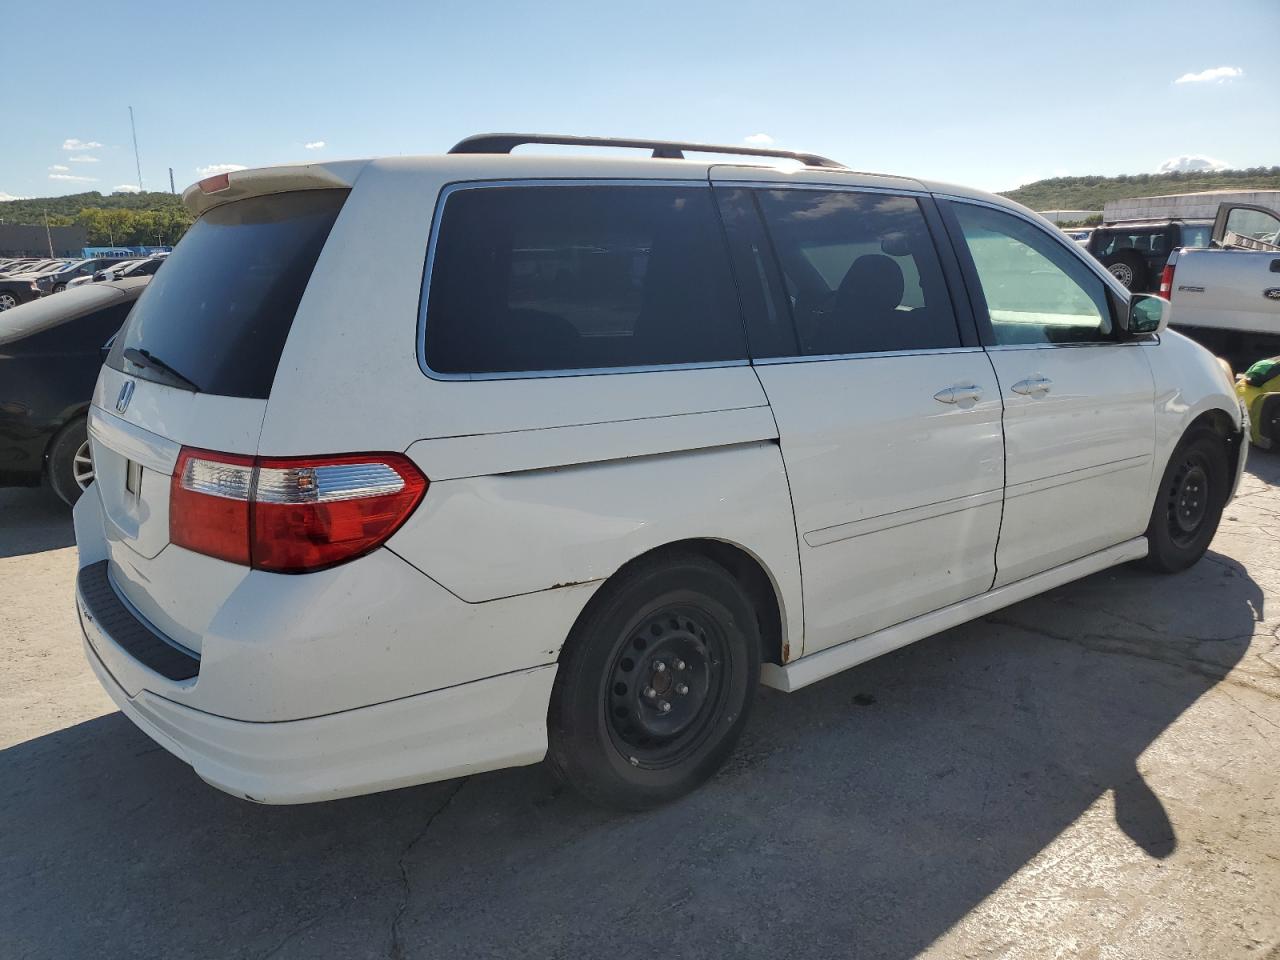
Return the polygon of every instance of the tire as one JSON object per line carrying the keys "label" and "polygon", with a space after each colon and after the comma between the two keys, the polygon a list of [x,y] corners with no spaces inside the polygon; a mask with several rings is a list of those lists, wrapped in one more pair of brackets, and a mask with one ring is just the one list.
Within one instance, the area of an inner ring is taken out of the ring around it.
{"label": "tire", "polygon": [[20,302],[16,294],[9,291],[5,290],[0,292],[0,312],[16,307]]}
{"label": "tire", "polygon": [[1257,432],[1260,439],[1268,442],[1266,448],[1275,451],[1280,451],[1280,393],[1263,396],[1262,403],[1258,405],[1257,418]]}
{"label": "tire", "polygon": [[50,445],[47,464],[47,470],[50,486],[59,497],[69,505],[74,505],[93,478],[92,462],[88,458],[88,444],[86,420],[82,417],[67,424],[56,436]]}
{"label": "tire", "polygon": [[1125,249],[1109,256],[1102,261],[1104,266],[1129,290],[1140,292],[1147,290],[1147,265],[1141,256],[1132,250]]}
{"label": "tire", "polygon": [[548,719],[549,739],[548,762],[554,773],[588,799],[603,806],[626,810],[645,810],[683,796],[709,779],[730,755],[746,723],[760,674],[761,638],[753,604],[729,571],[700,555],[682,551],[653,556],[620,573],[594,597],[567,640],[552,693]]}
{"label": "tire", "polygon": [[1149,552],[1144,564],[1150,569],[1164,573],[1175,573],[1189,568],[1203,556],[1217,530],[1230,488],[1231,480],[1226,445],[1218,434],[1207,428],[1195,428],[1184,436],[1172,455],[1161,480],[1147,531]]}

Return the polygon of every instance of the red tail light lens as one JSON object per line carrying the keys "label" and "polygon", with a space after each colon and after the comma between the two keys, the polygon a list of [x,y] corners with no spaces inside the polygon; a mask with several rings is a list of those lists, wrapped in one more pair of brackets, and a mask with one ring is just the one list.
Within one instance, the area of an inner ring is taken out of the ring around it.
{"label": "red tail light lens", "polygon": [[1175,269],[1175,265],[1167,263],[1162,272],[1159,288],[1159,295],[1166,299],[1171,299],[1171,294]]}
{"label": "red tail light lens", "polygon": [[169,517],[171,542],[189,549],[235,563],[248,565],[250,561],[249,542],[249,501],[252,490],[254,458],[195,449],[182,448],[171,482]]}
{"label": "red tail light lens", "polygon": [[409,459],[400,455],[383,454],[299,459],[259,458],[252,517],[251,550],[253,567],[280,572],[305,572],[345,562],[366,553],[383,543],[415,509],[427,488],[427,480]]}
{"label": "red tail light lens", "polygon": [[298,458],[251,458],[183,448],[171,483],[170,540],[191,550],[261,569],[286,573],[310,572],[343,563],[367,553],[384,543],[414,511],[428,488],[428,481],[408,457],[391,453]]}

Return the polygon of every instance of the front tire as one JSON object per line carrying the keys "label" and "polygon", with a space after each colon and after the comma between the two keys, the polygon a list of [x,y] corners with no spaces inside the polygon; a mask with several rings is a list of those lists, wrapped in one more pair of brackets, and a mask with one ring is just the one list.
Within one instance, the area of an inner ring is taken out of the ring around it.
{"label": "front tire", "polygon": [[50,444],[47,469],[50,486],[65,503],[73,506],[94,478],[93,464],[89,451],[86,420],[82,416],[66,425]]}
{"label": "front tire", "polygon": [[19,305],[19,301],[16,295],[9,291],[0,291],[0,312],[13,308]]}
{"label": "front tire", "polygon": [[1217,530],[1230,488],[1230,466],[1225,445],[1221,437],[1209,428],[1198,428],[1191,431],[1182,439],[1172,455],[1161,480],[1147,531],[1149,552],[1144,564],[1157,572],[1174,573],[1187,569],[1203,556]]}
{"label": "front tire", "polygon": [[730,754],[745,725],[759,677],[762,646],[753,604],[728,570],[696,553],[682,552],[653,556],[622,572],[594,597],[568,639],[550,700],[548,763],[556,774],[591,801],[617,809],[642,810],[673,800],[700,786],[718,770]]}

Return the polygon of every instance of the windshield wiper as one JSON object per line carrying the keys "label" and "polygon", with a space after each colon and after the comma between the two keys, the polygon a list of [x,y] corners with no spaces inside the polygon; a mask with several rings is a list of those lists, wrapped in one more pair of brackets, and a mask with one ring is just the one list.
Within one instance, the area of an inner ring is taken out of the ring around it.
{"label": "windshield wiper", "polygon": [[197,384],[168,364],[156,357],[149,350],[133,347],[127,347],[122,352],[123,357],[138,366],[153,368],[178,381],[180,385],[194,392],[201,392]]}

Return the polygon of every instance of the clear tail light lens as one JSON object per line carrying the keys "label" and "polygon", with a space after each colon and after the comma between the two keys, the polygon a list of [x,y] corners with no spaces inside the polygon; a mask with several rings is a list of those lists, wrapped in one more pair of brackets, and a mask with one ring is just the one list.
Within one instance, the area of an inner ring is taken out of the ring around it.
{"label": "clear tail light lens", "polygon": [[294,458],[251,458],[183,448],[171,483],[170,540],[182,547],[259,569],[285,573],[302,573],[330,567],[362,556],[384,543],[414,511],[428,488],[428,480],[406,456],[390,453]]}

